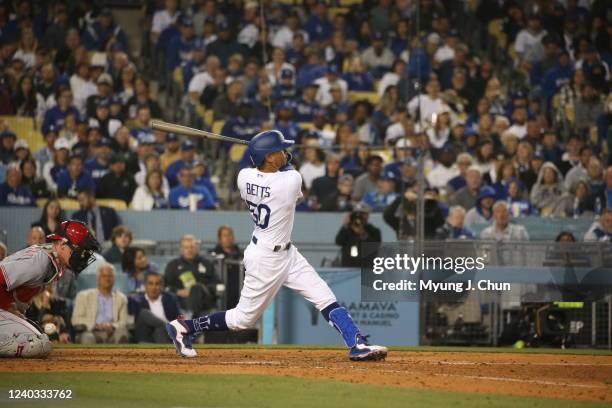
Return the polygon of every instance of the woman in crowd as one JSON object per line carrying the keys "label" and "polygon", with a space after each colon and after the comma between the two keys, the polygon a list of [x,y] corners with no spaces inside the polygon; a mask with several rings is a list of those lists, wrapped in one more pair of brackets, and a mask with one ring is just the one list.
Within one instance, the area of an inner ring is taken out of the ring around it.
{"label": "woman in crowd", "polygon": [[530,200],[532,205],[539,210],[542,215],[550,215],[558,202],[562,196],[564,192],[563,178],[560,172],[554,164],[550,162],[546,162],[541,167],[539,171],[538,178],[530,193]]}
{"label": "woman in crowd", "polygon": [[137,188],[129,208],[142,211],[148,211],[154,209],[160,209],[169,208],[168,197],[167,190],[164,190],[163,185],[163,181],[164,177],[160,170],[153,170],[147,174],[144,185]]}
{"label": "woman in crowd", "polygon": [[129,292],[142,292],[144,289],[144,278],[147,273],[153,271],[157,271],[157,267],[150,263],[147,258],[143,249],[139,247],[127,247],[123,253],[121,261],[122,271],[128,275],[128,288]]}
{"label": "woman in crowd", "polygon": [[60,225],[66,218],[58,200],[55,198],[51,198],[44,205],[40,219],[32,224],[32,227],[37,226],[41,227],[46,235],[60,232]]}
{"label": "woman in crowd", "polygon": [[22,179],[21,184],[25,186],[29,187],[32,193],[35,198],[40,198],[49,197],[49,192],[46,183],[44,179],[37,176],[37,162],[33,158],[29,158],[21,162],[20,167],[22,174]]}

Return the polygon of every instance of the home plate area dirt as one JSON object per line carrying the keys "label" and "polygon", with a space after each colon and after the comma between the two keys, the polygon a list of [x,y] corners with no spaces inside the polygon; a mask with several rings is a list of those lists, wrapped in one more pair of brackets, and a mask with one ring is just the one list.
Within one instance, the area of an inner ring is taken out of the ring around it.
{"label": "home plate area dirt", "polygon": [[37,372],[83,371],[146,372],[284,375],[316,379],[332,379],[355,383],[364,383],[465,392],[480,392],[484,393],[612,402],[612,356],[498,353],[391,351],[386,361],[357,363],[347,360],[345,352],[340,350],[280,349],[201,349],[197,358],[187,359],[177,357],[173,348],[161,349],[133,349],[125,348],[89,349],[70,348],[54,350],[51,356],[44,360],[4,360],[0,371]]}

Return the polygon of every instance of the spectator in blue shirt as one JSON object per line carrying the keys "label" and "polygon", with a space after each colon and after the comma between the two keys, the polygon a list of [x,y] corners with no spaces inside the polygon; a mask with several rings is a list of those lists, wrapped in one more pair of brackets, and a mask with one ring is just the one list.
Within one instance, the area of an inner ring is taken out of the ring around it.
{"label": "spectator in blue shirt", "polygon": [[110,139],[105,138],[101,138],[94,147],[94,156],[86,161],[84,165],[85,168],[96,182],[108,173],[110,165],[109,160],[112,152]]}
{"label": "spectator in blue shirt", "polygon": [[[239,102],[236,116],[229,118],[224,125],[221,132],[224,135],[247,141],[251,139],[254,135],[260,131],[260,119],[258,118],[253,119],[253,102],[243,97]],[[232,144],[228,142],[225,142],[220,145],[226,149],[230,148]]]}
{"label": "spectator in blue shirt", "polygon": [[19,168],[12,166],[7,169],[6,181],[0,185],[0,206],[34,206],[35,202],[32,193],[28,187],[21,185],[22,174]]}
{"label": "spectator in blue shirt", "polygon": [[57,182],[58,190],[58,196],[63,197],[76,198],[79,191],[88,190],[94,191],[96,187],[94,180],[88,172],[83,169],[83,160],[81,156],[75,155],[70,157],[68,164],[67,169],[59,174]]}
{"label": "spectator in blue shirt", "polygon": [[184,14],[180,19],[179,27],[180,35],[172,38],[168,43],[166,60],[167,68],[170,72],[182,63],[190,60],[192,53],[196,46],[202,44],[197,44],[197,38],[195,34],[193,20]]}
{"label": "spectator in blue shirt", "polygon": [[296,99],[297,95],[297,90],[295,84],[295,78],[294,71],[290,69],[285,68],[281,70],[280,76],[280,80],[274,88],[274,100],[292,99]]}
{"label": "spectator in blue shirt", "polygon": [[96,21],[87,28],[83,34],[83,42],[87,49],[93,51],[108,51],[111,49],[115,50],[128,51],[128,40],[125,33],[114,21],[112,11],[108,8],[103,8]]}
{"label": "spectator in blue shirt", "polygon": [[297,140],[298,135],[300,131],[298,123],[292,120],[294,104],[291,100],[286,99],[279,102],[276,107],[276,117],[275,128],[283,133],[286,139]]}
{"label": "spectator in blue shirt", "polygon": [[311,8],[311,14],[306,23],[305,28],[309,36],[310,42],[322,42],[329,39],[332,33],[333,27],[327,16],[327,6],[324,1],[319,1]]}
{"label": "spectator in blue shirt", "polygon": [[61,87],[56,94],[57,105],[49,109],[45,114],[41,129],[43,134],[47,134],[51,125],[54,124],[58,130],[61,130],[64,126],[65,119],[68,114],[72,113],[79,117],[79,111],[72,105],[73,99],[72,91],[67,87]]}
{"label": "spectator in blue shirt", "polygon": [[192,167],[195,162],[195,145],[188,139],[181,144],[181,158],[171,163],[168,167],[165,174],[171,188],[177,186],[179,182],[178,177],[179,172],[185,167]]}
{"label": "spectator in blue shirt", "polygon": [[370,72],[365,72],[363,63],[360,57],[351,58],[347,71],[342,76],[347,83],[349,91],[374,91],[374,78]]}
{"label": "spectator in blue shirt", "polygon": [[197,209],[214,209],[215,205],[212,193],[205,187],[198,185],[194,185],[194,175],[193,175],[190,167],[184,167],[180,169],[179,175],[180,185],[172,189],[169,196],[170,207],[176,209],[190,209],[191,207],[192,199],[194,201]]}
{"label": "spectator in blue shirt", "polygon": [[388,175],[383,175],[377,182],[378,188],[374,191],[366,192],[362,200],[366,204],[375,212],[381,212],[394,201],[398,194],[395,190],[395,179],[392,173]]}
{"label": "spectator in blue shirt", "polygon": [[315,111],[321,109],[320,105],[316,100],[316,96],[318,88],[318,84],[314,83],[310,83],[305,86],[302,92],[302,96],[299,101],[297,101],[295,108],[295,120],[298,122],[310,122],[313,120]]}

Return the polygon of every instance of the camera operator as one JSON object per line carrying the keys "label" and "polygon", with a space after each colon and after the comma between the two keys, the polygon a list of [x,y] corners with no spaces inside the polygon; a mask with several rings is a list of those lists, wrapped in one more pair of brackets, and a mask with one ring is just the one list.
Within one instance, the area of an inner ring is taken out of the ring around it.
{"label": "camera operator", "polygon": [[381,242],[381,234],[380,230],[368,222],[370,208],[366,205],[361,203],[356,205],[354,209],[345,219],[344,224],[338,232],[335,239],[336,245],[341,246],[342,257],[341,262],[341,266],[348,267],[356,267],[360,266],[364,260],[361,247],[361,242]]}

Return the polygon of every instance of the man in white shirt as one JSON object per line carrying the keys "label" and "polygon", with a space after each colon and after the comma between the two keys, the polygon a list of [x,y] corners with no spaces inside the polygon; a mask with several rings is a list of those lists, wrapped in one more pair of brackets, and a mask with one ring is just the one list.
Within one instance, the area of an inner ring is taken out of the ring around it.
{"label": "man in white shirt", "polygon": [[420,112],[420,119],[419,123],[423,122],[424,125],[431,122],[434,113],[435,114],[441,110],[444,104],[443,100],[439,97],[440,85],[437,78],[431,78],[427,83],[425,90],[426,90],[426,94],[417,95],[410,100],[407,106],[409,112],[413,117],[417,118]]}
{"label": "man in white shirt", "polygon": [[298,15],[293,13],[287,17],[286,24],[281,27],[271,38],[271,42],[274,47],[281,48],[285,50],[291,49],[294,35],[298,33],[302,34],[305,43],[308,44],[309,40],[308,33],[300,28],[300,21]]}
{"label": "man in white shirt", "polygon": [[82,115],[86,113],[86,102],[89,97],[98,93],[98,89],[95,83],[91,80],[90,73],[90,67],[88,63],[84,62],[77,65],[76,72],[71,77],[69,82],[74,96],[74,105]]}
{"label": "man in white shirt", "polygon": [[206,87],[215,83],[214,76],[220,65],[220,61],[217,56],[211,55],[206,60],[206,68],[194,76],[189,83],[188,88],[188,93],[191,100],[196,103],[198,102],[201,94]]}
{"label": "man in white shirt", "polygon": [[459,39],[460,41],[458,30],[451,30],[446,38],[445,43],[439,47],[436,51],[434,55],[434,60],[439,64],[443,62],[448,60],[452,60],[455,56],[455,50],[459,44]]}
{"label": "man in white shirt", "polygon": [[459,171],[456,165],[454,164],[455,160],[455,155],[452,147],[445,147],[440,151],[437,162],[433,169],[427,174],[427,180],[430,186],[443,190],[445,190],[447,183],[455,176],[459,175]]}
{"label": "man in white shirt", "polygon": [[316,98],[318,103],[323,106],[326,106],[334,102],[331,94],[331,88],[333,84],[339,86],[342,92],[342,101],[344,102],[347,100],[348,88],[347,82],[339,77],[339,68],[334,64],[329,65],[325,76],[317,79],[314,82],[318,87],[317,97]]}
{"label": "man in white shirt", "polygon": [[394,116],[394,122],[386,129],[385,136],[385,145],[393,145],[399,139],[407,137],[408,139],[412,139],[416,136],[414,124],[414,120],[408,114],[405,106],[399,106]]}
{"label": "man in white shirt", "polygon": [[165,9],[156,11],[153,17],[152,25],[151,30],[151,41],[155,44],[159,38],[160,35],[167,27],[176,22],[176,20],[180,13],[178,10],[178,0],[165,0]]}
{"label": "man in white shirt", "polygon": [[542,60],[544,56],[544,48],[542,42],[543,37],[548,33],[541,28],[540,16],[534,14],[529,17],[527,28],[521,30],[518,34],[515,41],[514,47],[519,57],[519,62],[523,62],[523,61],[531,63]]}
{"label": "man in white shirt", "polygon": [[388,70],[391,66],[395,58],[394,54],[389,48],[385,46],[385,36],[381,33],[377,32],[373,34],[372,45],[366,49],[364,51],[361,55],[365,70],[372,72],[377,78],[381,78],[376,73],[382,73],[383,70]]}
{"label": "man in white shirt", "polygon": [[180,310],[176,296],[169,292],[164,291],[164,285],[163,278],[158,272],[150,272],[145,275],[145,280],[144,285],[145,293],[136,294],[130,297],[130,313],[135,316],[135,322],[134,335],[137,342],[156,343],[168,343],[169,339],[165,331],[165,324],[169,321],[176,319],[180,315]]}

